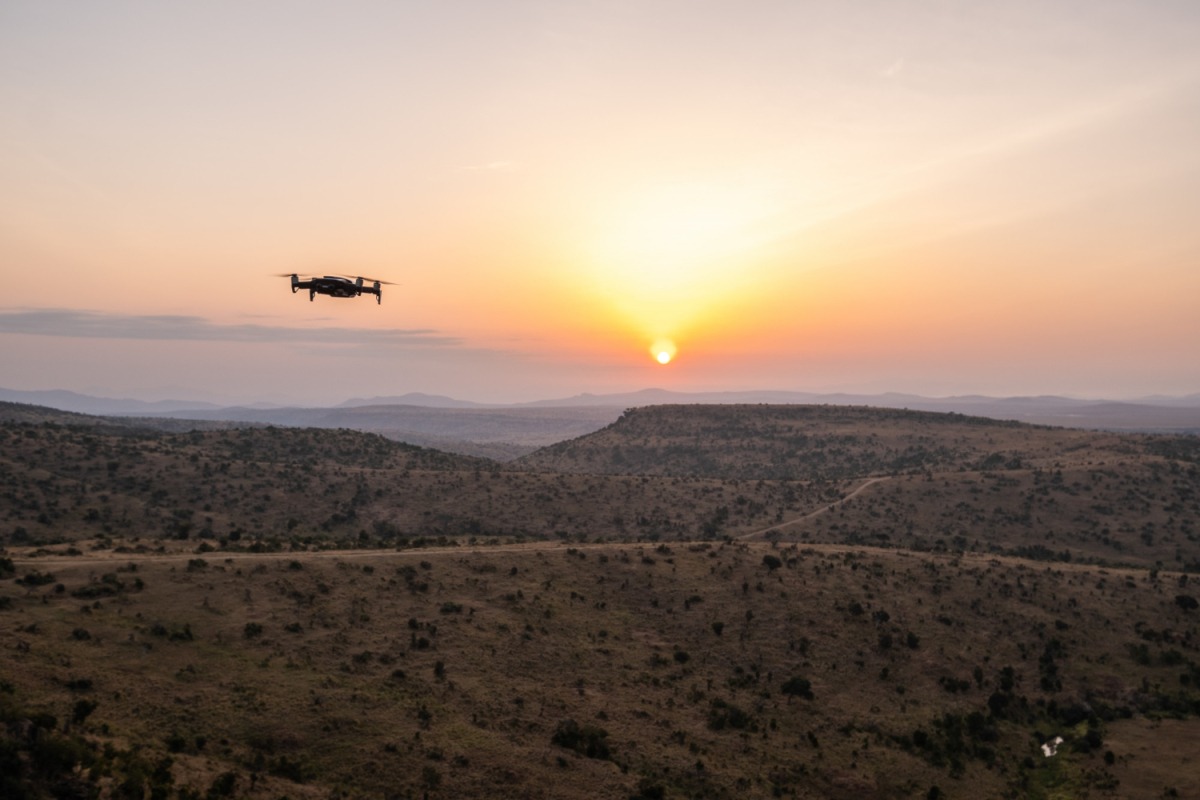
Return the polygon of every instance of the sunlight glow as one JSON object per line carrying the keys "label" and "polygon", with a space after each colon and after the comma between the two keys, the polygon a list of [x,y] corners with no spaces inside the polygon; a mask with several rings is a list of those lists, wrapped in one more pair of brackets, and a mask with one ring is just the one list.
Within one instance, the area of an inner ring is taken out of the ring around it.
{"label": "sunlight glow", "polygon": [[658,339],[651,345],[650,350],[651,354],[659,364],[665,365],[670,363],[674,358],[677,353],[677,348],[674,342],[669,339]]}
{"label": "sunlight glow", "polygon": [[654,183],[610,195],[592,214],[585,257],[590,296],[602,298],[610,316],[614,313],[621,326],[635,335],[654,341],[649,355],[664,366],[677,356],[672,339],[730,316],[731,304],[737,306],[758,279],[762,258],[763,231],[772,213],[768,192],[762,186],[712,181],[685,183]]}
{"label": "sunlight glow", "polygon": [[677,291],[682,287],[697,288],[718,278],[729,258],[742,255],[755,245],[754,226],[765,215],[764,203],[746,188],[699,184],[678,184],[650,188],[623,199],[618,210],[612,213],[601,233],[596,254],[597,260],[619,280],[637,291],[655,295]]}

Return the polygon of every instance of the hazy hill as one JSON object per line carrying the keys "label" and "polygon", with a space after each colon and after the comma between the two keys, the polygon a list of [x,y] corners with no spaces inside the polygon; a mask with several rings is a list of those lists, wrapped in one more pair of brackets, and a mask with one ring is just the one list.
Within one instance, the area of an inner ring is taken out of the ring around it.
{"label": "hazy hill", "polygon": [[413,405],[356,405],[350,407],[328,408],[225,408],[185,412],[188,419],[249,423],[265,425],[335,429],[342,428],[378,434],[393,440],[464,454],[507,461],[546,445],[596,430],[617,418],[623,409],[615,407],[504,407],[500,408],[432,407]]}
{"label": "hazy hill", "polygon": [[338,404],[336,408],[351,408],[365,406],[417,406],[433,408],[478,408],[489,407],[489,404],[453,398],[441,395],[434,395],[418,392],[411,392],[403,395],[381,396],[376,396],[369,398],[353,398]]}
{"label": "hazy hill", "polygon": [[1039,424],[1078,428],[1137,432],[1200,433],[1200,394],[1177,397],[1153,396],[1126,402],[1115,402],[1101,399],[1085,400],[1053,396],[1014,397],[958,396],[934,398],[901,393],[859,394],[776,391],[676,392],[658,389],[649,389],[631,393],[598,395],[588,394],[527,404],[534,406],[580,406],[605,405],[623,408],[667,404],[735,405],[742,404],[862,406],[885,409],[934,411],[940,413],[954,413]]}
{"label": "hazy hill", "polygon": [[254,423],[211,420],[189,420],[167,416],[163,417],[109,416],[80,413],[52,407],[22,403],[0,401],[0,422],[9,422],[58,425],[76,427],[86,427],[93,430],[111,433],[136,432],[150,433],[155,432],[183,432],[195,430],[226,430],[239,427],[253,427]]}
{"label": "hazy hill", "polygon": [[1046,466],[1065,459],[1078,460],[1078,451],[1111,453],[1146,446],[1147,439],[1071,429],[1043,427],[954,414],[843,406],[725,405],[674,405],[632,409],[607,428],[577,439],[549,446],[516,462],[520,467],[561,472],[626,473],[759,479],[835,479],[933,470],[939,472],[981,468]]}
{"label": "hazy hill", "polygon": [[169,400],[150,402],[127,398],[104,398],[63,390],[23,391],[0,388],[0,401],[5,402],[45,406],[61,410],[93,415],[122,414],[176,413],[181,411],[219,408],[217,404],[194,400]]}

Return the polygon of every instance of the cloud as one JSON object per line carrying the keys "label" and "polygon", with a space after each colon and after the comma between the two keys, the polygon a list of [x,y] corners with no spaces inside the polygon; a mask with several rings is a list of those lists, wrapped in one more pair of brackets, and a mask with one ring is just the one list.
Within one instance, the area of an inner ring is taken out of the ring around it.
{"label": "cloud", "polygon": [[[889,169],[882,169],[863,181],[857,191],[829,204],[819,213],[803,214],[801,223],[781,226],[772,238],[783,239],[886,202],[892,202],[935,186],[973,178],[990,166],[1048,147],[1059,146],[1075,137],[1091,136],[1094,142],[1105,128],[1117,128],[1121,123],[1171,111],[1181,103],[1189,103],[1200,84],[1200,63],[1163,79],[1138,82],[1108,89],[1102,94],[1063,105],[1045,113],[1014,119],[1006,128],[988,129],[974,137],[951,142],[923,159],[896,163]],[[992,226],[1035,214],[1066,197],[1069,201],[1088,189],[1069,184],[1064,188],[1039,192],[1040,205],[1012,207],[1003,212],[963,223],[968,226]],[[963,227],[953,228],[947,225],[940,230],[939,237],[961,233]],[[889,72],[904,70],[904,59],[900,59],[881,74],[887,77]],[[1112,165],[1106,162],[1093,162],[1094,172],[1112,171]],[[1086,147],[1078,150],[1080,158],[1088,158]],[[1191,160],[1177,169],[1191,168]]]}
{"label": "cloud", "polygon": [[292,327],[256,324],[219,324],[201,317],[178,315],[130,315],[71,309],[21,309],[0,312],[0,333],[75,338],[190,341],[230,341],[254,343],[307,343],[351,345],[415,347],[442,347],[460,345],[461,339],[440,334],[434,329],[363,329],[339,327]]}

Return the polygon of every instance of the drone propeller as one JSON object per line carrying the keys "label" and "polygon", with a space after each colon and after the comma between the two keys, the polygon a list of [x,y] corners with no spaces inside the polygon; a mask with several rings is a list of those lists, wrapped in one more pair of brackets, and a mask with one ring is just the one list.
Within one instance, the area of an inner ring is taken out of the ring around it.
{"label": "drone propeller", "polygon": [[348,275],[344,275],[341,277],[345,277],[351,280],[356,280],[360,279],[365,282],[377,283],[384,285],[396,285],[394,282],[366,277],[367,276]]}

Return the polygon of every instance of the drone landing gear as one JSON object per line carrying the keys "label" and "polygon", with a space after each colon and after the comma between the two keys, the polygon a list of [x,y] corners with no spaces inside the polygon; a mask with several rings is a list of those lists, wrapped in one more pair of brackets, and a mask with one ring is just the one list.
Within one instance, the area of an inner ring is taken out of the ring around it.
{"label": "drone landing gear", "polygon": [[314,290],[310,290],[310,303],[314,300],[316,292]]}

